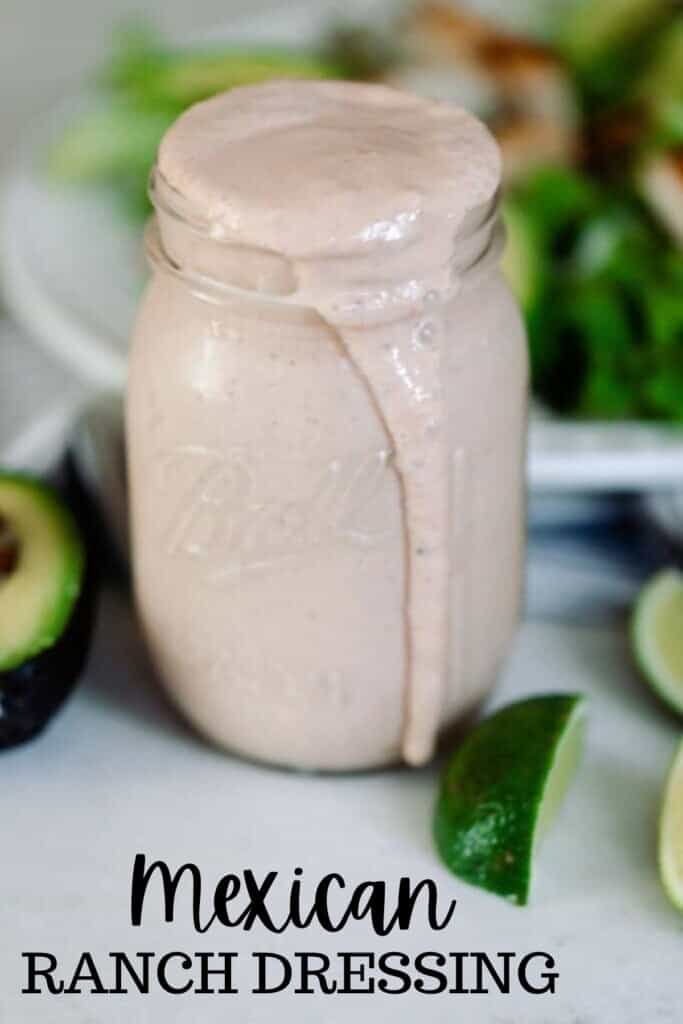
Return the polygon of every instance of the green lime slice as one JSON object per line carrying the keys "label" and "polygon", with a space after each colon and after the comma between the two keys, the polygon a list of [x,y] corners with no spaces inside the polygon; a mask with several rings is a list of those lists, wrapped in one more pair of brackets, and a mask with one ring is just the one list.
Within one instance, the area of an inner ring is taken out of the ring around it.
{"label": "green lime slice", "polygon": [[449,869],[462,879],[523,906],[528,900],[532,862],[537,845],[554,817],[578,763],[583,732],[585,699],[579,695],[557,695],[533,697],[510,705],[482,722],[453,754],[444,774],[435,810],[434,833],[438,851]]}
{"label": "green lime slice", "polygon": [[632,641],[636,660],[642,673],[654,691],[676,712],[683,715],[683,573],[675,569],[668,569],[659,573],[646,585],[638,599],[632,621]]}
{"label": "green lime slice", "polygon": [[672,904],[683,913],[683,742],[681,742],[670,770],[666,786],[660,819],[659,840],[659,869],[663,886]]}

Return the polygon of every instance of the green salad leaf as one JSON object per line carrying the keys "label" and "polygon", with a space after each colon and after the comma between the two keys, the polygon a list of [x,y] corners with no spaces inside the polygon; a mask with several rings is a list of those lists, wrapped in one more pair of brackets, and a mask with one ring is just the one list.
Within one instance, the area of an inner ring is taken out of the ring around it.
{"label": "green salad leaf", "polygon": [[550,269],[535,308],[528,315],[533,380],[536,393],[558,412],[606,419],[643,418],[683,421],[683,255],[677,252],[630,195],[616,193],[575,171],[548,169],[532,177],[515,193],[516,208],[524,211],[542,240],[545,260]]}

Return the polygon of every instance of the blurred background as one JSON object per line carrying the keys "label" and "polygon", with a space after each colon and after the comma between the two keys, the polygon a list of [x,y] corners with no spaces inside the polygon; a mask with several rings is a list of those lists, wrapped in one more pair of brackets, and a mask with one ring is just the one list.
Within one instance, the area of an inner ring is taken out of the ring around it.
{"label": "blurred background", "polygon": [[[49,471],[74,437],[89,437],[93,489],[113,477],[111,454],[120,444],[115,403],[103,411],[98,395],[120,395],[125,377],[127,336],[145,273],[139,237],[149,211],[145,182],[164,128],[188,105],[215,92],[274,75],[345,77],[382,81],[466,105],[488,122],[501,144],[505,165],[506,272],[523,308],[529,331],[534,396],[529,463],[533,528],[531,604],[548,611],[558,588],[543,584],[563,567],[575,607],[584,606],[586,592],[606,591],[623,602],[654,561],[676,557],[683,527],[683,6],[678,0],[364,0],[192,0],[99,0],[4,0],[0,21],[0,168],[4,184],[0,248],[0,461]],[[543,555],[534,574],[534,551]]]}

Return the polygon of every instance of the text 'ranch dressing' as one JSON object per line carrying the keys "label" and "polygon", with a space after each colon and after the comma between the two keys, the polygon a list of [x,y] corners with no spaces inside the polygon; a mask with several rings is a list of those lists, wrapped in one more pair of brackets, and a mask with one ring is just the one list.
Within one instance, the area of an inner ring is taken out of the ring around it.
{"label": "text 'ranch dressing'", "polygon": [[[446,349],[453,341],[446,329],[443,304],[459,289],[462,275],[499,241],[493,223],[501,172],[498,150],[487,130],[467,112],[448,104],[426,101],[385,87],[349,83],[280,81],[235,90],[193,107],[174,124],[161,144],[154,183],[161,235],[165,251],[188,271],[315,310],[333,330],[341,349],[362,382],[388,437],[387,455],[399,478],[405,551],[405,667],[401,756],[413,765],[431,757],[443,710],[449,647],[449,583],[453,558],[467,558],[467,551],[453,551],[454,484],[443,370]],[[174,231],[176,211],[195,229],[194,242]]]}

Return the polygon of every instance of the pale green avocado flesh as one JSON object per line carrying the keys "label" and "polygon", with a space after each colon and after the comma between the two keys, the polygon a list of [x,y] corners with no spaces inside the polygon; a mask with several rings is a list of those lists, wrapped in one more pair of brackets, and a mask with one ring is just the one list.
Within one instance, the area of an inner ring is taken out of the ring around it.
{"label": "pale green avocado flesh", "polygon": [[70,513],[50,487],[32,478],[15,474],[0,473],[0,673],[8,672],[53,646],[61,637],[71,617],[82,588],[85,559],[83,545]]}

